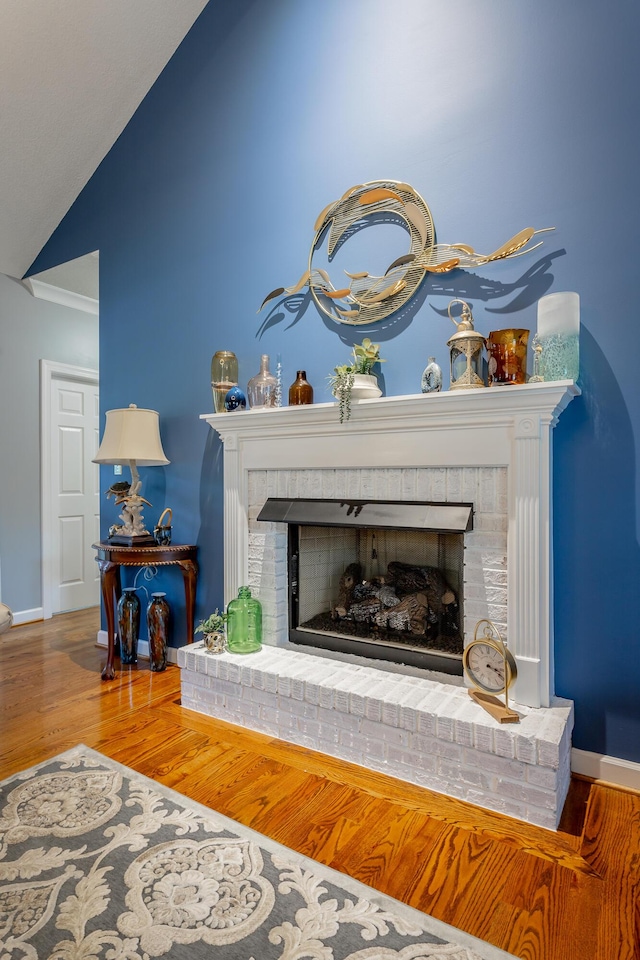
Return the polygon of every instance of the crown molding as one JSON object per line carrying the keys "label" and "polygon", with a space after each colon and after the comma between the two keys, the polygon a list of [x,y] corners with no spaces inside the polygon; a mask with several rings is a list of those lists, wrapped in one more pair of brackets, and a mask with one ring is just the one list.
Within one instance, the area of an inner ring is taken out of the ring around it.
{"label": "crown molding", "polygon": [[31,278],[27,278],[21,281],[34,297],[52,302],[97,316],[99,312],[99,301],[95,299]]}

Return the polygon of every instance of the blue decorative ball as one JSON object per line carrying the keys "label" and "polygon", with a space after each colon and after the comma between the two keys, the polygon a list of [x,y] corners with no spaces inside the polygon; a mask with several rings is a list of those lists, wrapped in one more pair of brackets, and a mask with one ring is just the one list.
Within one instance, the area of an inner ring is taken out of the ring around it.
{"label": "blue decorative ball", "polygon": [[243,410],[246,409],[247,401],[244,393],[239,387],[235,386],[226,393],[224,404],[227,411]]}

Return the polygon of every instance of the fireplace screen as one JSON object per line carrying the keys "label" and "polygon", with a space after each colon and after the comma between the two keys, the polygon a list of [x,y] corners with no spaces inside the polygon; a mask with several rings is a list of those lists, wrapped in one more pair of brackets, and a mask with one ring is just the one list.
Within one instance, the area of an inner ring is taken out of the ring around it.
{"label": "fireplace screen", "polygon": [[[460,674],[463,645],[463,531],[393,527],[386,522],[423,523],[430,506],[439,510],[443,505],[329,502],[341,506],[327,524],[308,522],[322,515],[321,501],[307,501],[277,518],[289,522],[289,587],[290,641],[299,643]],[[470,529],[471,506],[454,504],[452,509],[463,507],[462,520],[440,517],[440,524]],[[273,500],[269,509],[264,509],[259,519],[276,519]],[[380,525],[367,525],[367,518]],[[433,510],[427,522],[434,523]],[[416,520],[416,509],[422,519]]]}

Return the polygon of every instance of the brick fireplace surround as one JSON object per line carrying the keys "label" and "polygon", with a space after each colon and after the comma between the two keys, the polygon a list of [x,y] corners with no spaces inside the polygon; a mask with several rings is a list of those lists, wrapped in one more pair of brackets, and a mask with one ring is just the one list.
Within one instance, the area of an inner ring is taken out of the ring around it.
{"label": "brick fireplace surround", "polygon": [[[261,652],[245,657],[208,654],[200,643],[179,649],[183,706],[360,764],[366,767],[554,830],[557,826],[569,783],[573,703],[554,697],[553,674],[551,429],[579,388],[565,381],[354,402],[351,422],[339,424],[336,404],[203,416],[224,441],[225,553],[225,603],[237,595],[238,587],[247,582],[263,604],[264,644]],[[522,721],[502,726],[471,701],[460,678],[293,645],[288,640],[286,525],[255,520],[268,496],[474,503],[474,529],[464,536],[464,638],[471,640],[477,619],[488,617],[500,627],[518,663],[518,680],[511,693]]]}

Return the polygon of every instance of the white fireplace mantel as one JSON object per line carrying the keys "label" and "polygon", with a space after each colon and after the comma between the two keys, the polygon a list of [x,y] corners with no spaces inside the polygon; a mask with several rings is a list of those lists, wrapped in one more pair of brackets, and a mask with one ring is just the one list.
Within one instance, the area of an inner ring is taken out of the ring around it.
{"label": "white fireplace mantel", "polygon": [[516,702],[533,707],[548,706],[554,694],[553,663],[552,554],[552,455],[551,432],[564,408],[581,390],[571,381],[354,401],[350,422],[339,424],[337,403],[202,415],[224,442],[224,547],[225,603],[235,596],[240,585],[248,582],[248,502],[249,472],[260,470],[304,470],[499,467],[507,468],[507,636],[518,665],[518,678],[514,693]]}

